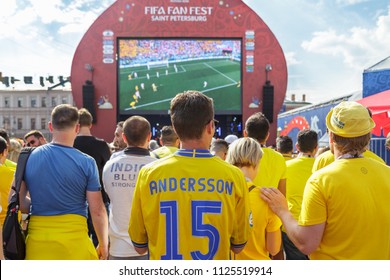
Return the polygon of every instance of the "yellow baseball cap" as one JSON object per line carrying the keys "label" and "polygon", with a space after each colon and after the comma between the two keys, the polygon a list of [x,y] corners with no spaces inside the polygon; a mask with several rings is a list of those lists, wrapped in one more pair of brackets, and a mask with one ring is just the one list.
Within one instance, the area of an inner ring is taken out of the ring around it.
{"label": "yellow baseball cap", "polygon": [[372,118],[371,118],[367,108],[356,102],[352,101],[344,101],[339,104],[330,110],[326,118],[326,125],[329,130],[335,134],[346,138],[350,138],[362,136],[371,132],[371,130],[375,127],[375,123]]}

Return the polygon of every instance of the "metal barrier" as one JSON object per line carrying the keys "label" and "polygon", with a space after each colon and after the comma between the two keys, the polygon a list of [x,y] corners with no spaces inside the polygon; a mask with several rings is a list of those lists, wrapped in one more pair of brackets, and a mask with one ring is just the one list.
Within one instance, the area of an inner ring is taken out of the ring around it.
{"label": "metal barrier", "polygon": [[383,159],[386,163],[386,164],[390,166],[390,152],[387,148],[386,150],[385,144],[386,138],[372,138],[370,144],[370,150]]}

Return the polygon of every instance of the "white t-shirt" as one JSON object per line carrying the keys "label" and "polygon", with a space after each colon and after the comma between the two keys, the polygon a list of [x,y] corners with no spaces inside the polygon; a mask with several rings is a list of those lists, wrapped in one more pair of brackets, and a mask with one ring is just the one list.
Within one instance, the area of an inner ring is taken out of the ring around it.
{"label": "white t-shirt", "polygon": [[144,165],[156,160],[156,159],[148,155],[137,155],[121,151],[115,158],[111,159],[105,164],[102,175],[104,188],[110,199],[109,229],[110,247],[110,255],[117,257],[127,257],[140,256],[134,249],[128,233],[128,229],[133,198],[133,194],[139,171]]}

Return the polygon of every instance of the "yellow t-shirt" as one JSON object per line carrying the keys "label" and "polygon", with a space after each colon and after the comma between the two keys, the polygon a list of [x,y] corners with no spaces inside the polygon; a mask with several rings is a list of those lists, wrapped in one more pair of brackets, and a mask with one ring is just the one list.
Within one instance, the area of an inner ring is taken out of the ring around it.
{"label": "yellow t-shirt", "polygon": [[282,154],[282,155],[286,162],[293,159],[292,155],[286,154]]}
{"label": "yellow t-shirt", "polygon": [[[334,154],[329,150],[319,155],[315,160],[312,170],[313,173],[318,170],[334,162]],[[368,150],[367,150],[363,153],[363,157],[370,158],[382,163],[382,164],[386,164],[384,160],[380,157],[378,156],[374,153]]]}
{"label": "yellow t-shirt", "polygon": [[302,156],[286,162],[287,167],[286,178],[286,197],[288,204],[289,209],[292,214],[294,218],[298,220],[301,209],[302,199],[305,186],[308,179],[312,173],[312,168],[315,159],[311,156],[310,158]]}
{"label": "yellow t-shirt", "polygon": [[260,161],[259,165],[259,169],[258,173],[253,181],[256,186],[263,187],[271,187],[278,188],[279,181],[286,178],[286,162],[283,156],[278,152],[270,148],[262,147],[263,155]]}
{"label": "yellow t-shirt", "polygon": [[231,246],[241,248],[248,241],[250,230],[249,220],[250,214],[250,208],[246,181],[241,170],[212,155],[206,150],[180,150],[174,154],[156,161],[143,167],[140,171],[134,193],[129,229],[129,234],[135,247],[148,248],[151,260],[166,259],[229,259]]}
{"label": "yellow t-shirt", "polygon": [[[282,224],[280,220],[276,214],[271,210],[266,202],[261,199],[260,194],[261,192],[259,187],[256,187],[249,192],[250,205],[252,212],[252,228],[250,236],[248,242],[242,251],[238,254],[233,254],[233,259],[240,260],[270,260],[269,253],[266,248],[266,232],[272,232],[279,231]],[[250,188],[254,184],[251,182],[247,182],[248,188]]]}
{"label": "yellow t-shirt", "polygon": [[5,166],[16,170],[17,165],[18,164],[8,159],[7,158],[4,164]]}
{"label": "yellow t-shirt", "polygon": [[0,225],[2,226],[4,222],[7,211],[8,203],[8,198],[14,176],[15,170],[14,168],[11,168],[4,165],[0,165],[0,190],[1,202],[2,210],[0,214]]}
{"label": "yellow t-shirt", "polygon": [[163,146],[151,152],[152,156],[157,155],[156,159],[157,158],[163,158],[174,153],[178,150],[178,148],[173,146]]}
{"label": "yellow t-shirt", "polygon": [[310,177],[304,191],[301,214],[299,220],[299,224],[305,226],[326,223],[321,243],[315,252],[310,255],[310,259],[360,259],[364,260],[375,259],[390,259],[390,210],[389,206],[390,196],[390,167],[368,158],[355,158],[353,159],[340,159],[316,172]]}

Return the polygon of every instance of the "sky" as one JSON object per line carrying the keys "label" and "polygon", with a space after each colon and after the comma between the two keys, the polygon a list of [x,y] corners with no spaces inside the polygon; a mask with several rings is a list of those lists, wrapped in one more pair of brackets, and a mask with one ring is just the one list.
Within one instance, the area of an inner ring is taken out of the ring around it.
{"label": "sky", "polygon": [[[362,90],[362,72],[390,55],[390,4],[388,0],[271,0],[243,0],[247,5],[255,11],[270,28],[278,40],[285,54],[288,70],[288,83],[286,97],[290,98],[293,93],[299,102],[305,93],[307,102],[317,103]],[[33,76],[34,82],[38,83],[40,76],[54,76],[56,81],[58,76],[69,77],[74,53],[83,35],[98,16],[116,0],[3,0],[0,4],[0,70],[3,76],[12,76],[23,81],[23,76]],[[16,82],[13,86],[17,88],[25,87],[24,82]],[[5,87],[0,82],[0,89]]]}

